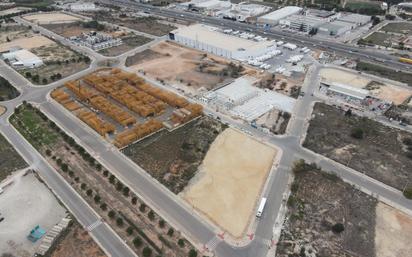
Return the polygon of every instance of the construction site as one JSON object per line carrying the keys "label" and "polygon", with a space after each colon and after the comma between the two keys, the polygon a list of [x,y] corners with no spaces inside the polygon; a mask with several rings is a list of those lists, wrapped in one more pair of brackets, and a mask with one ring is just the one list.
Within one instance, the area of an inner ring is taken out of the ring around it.
{"label": "construction site", "polygon": [[140,77],[132,73],[125,72],[119,69],[103,69],[85,76],[78,80],[66,82],[64,86],[52,91],[51,96],[59,103],[102,136],[119,148],[122,148],[134,142],[163,129],[171,130],[185,123],[202,114],[203,109],[201,105],[191,103],[184,98],[173,93],[148,84]]}

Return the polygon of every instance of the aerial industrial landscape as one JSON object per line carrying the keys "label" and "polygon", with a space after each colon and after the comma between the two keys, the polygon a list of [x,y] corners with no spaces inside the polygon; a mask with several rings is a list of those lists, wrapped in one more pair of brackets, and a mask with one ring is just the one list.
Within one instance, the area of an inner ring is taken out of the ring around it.
{"label": "aerial industrial landscape", "polygon": [[0,0],[0,257],[203,257],[412,257],[412,64],[412,2],[400,0],[262,0],[256,1],[204,0]]}

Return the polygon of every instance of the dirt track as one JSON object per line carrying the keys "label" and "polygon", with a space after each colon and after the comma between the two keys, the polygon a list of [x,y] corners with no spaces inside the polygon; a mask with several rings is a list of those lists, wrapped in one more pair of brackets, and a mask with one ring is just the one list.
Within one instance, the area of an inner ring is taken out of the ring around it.
{"label": "dirt track", "polygon": [[216,139],[207,153],[199,172],[191,181],[191,185],[183,194],[183,198],[196,208],[207,216],[220,227],[235,237],[241,237],[245,231],[249,222],[251,215],[253,215],[260,192],[270,170],[274,159],[278,150],[262,144],[249,137],[244,134],[232,129],[228,129],[221,133]]}

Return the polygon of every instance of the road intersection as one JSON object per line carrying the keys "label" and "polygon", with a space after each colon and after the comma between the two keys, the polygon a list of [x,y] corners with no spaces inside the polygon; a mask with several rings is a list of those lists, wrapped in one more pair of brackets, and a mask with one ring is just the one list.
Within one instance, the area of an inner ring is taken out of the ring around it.
{"label": "road intersection", "polygon": [[[105,223],[99,224],[100,217],[87,204],[19,133],[10,125],[8,119],[16,106],[25,101],[35,104],[52,120],[62,129],[70,135],[123,182],[166,220],[186,235],[188,239],[198,246],[206,246],[218,256],[223,257],[247,257],[251,256],[262,257],[267,255],[272,242],[277,240],[273,235],[273,227],[280,209],[284,203],[284,194],[288,189],[288,184],[291,174],[290,169],[294,161],[301,158],[307,161],[317,163],[323,170],[334,172],[346,181],[354,185],[361,190],[377,197],[386,203],[412,214],[412,202],[403,198],[401,192],[331,160],[303,148],[301,142],[305,134],[308,121],[311,115],[313,103],[318,100],[313,94],[319,82],[319,71],[323,66],[315,62],[309,70],[302,89],[306,94],[298,99],[289,125],[285,136],[277,136],[269,135],[246,124],[237,122],[212,110],[206,109],[206,114],[222,117],[222,121],[233,127],[252,134],[259,139],[279,147],[283,153],[276,169],[270,177],[263,195],[269,199],[264,214],[258,223],[252,240],[247,244],[240,247],[222,239],[217,235],[221,232],[217,227],[206,222],[192,209],[177,196],[173,194],[141,168],[108,143],[93,131],[84,125],[72,114],[48,97],[49,91],[69,80],[77,79],[92,71],[98,69],[98,63],[109,59],[92,51],[85,51],[92,59],[91,65],[88,69],[43,87],[33,85],[22,76],[2,62],[0,62],[0,75],[6,78],[21,91],[21,95],[15,99],[1,103],[7,108],[7,112],[0,117],[0,131],[20,153],[32,167],[36,169],[49,186],[80,222],[83,226],[91,228],[91,234],[106,252],[110,256],[136,256]],[[121,55],[118,59],[117,66],[124,67],[125,55]],[[146,49],[146,46],[128,53],[129,54]],[[77,50],[79,46],[69,45]],[[41,29],[40,33],[49,33]]]}

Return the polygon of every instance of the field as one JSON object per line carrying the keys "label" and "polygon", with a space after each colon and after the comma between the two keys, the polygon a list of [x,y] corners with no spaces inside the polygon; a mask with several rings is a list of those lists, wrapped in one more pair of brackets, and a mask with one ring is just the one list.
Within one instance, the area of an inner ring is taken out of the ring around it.
{"label": "field", "polygon": [[162,42],[150,48],[127,59],[126,64],[136,71],[142,71],[148,76],[154,79],[165,82],[172,85],[176,85],[183,90],[195,94],[201,89],[209,90],[214,88],[219,84],[223,84],[251,71],[239,65],[231,63],[222,58],[204,53],[172,43],[166,42]]}
{"label": "field", "polygon": [[64,233],[65,233],[53,247],[53,250],[46,255],[49,257],[74,257],[72,256],[81,257],[105,257],[105,254],[93,240],[86,230],[84,230],[77,222],[71,224]]}
{"label": "field", "polygon": [[[375,81],[371,79],[366,76],[354,73],[331,68],[326,68],[321,70],[320,76],[323,81],[340,83],[344,84],[349,85],[356,88],[368,89],[372,95],[379,99],[382,99],[387,101],[392,102],[396,105],[402,104],[412,96],[412,89],[396,86],[392,84],[381,81]],[[368,71],[370,70],[363,70],[367,73],[371,73],[374,75],[379,75]],[[395,80],[395,77],[390,78]],[[374,86],[370,85],[374,84]]]}
{"label": "field", "polygon": [[0,52],[5,52],[11,49],[12,48],[18,47],[29,50],[35,48],[46,46],[54,45],[56,43],[46,37],[39,35],[34,35],[36,36],[29,37],[25,37],[16,39],[9,42],[0,44]]}
{"label": "field", "polygon": [[151,40],[152,39],[146,37],[134,34],[129,34],[122,37],[121,37],[123,44],[118,46],[113,47],[101,50],[98,52],[106,56],[116,56],[124,53],[130,50],[143,45],[150,42]]}
{"label": "field", "polygon": [[14,176],[11,184],[3,188],[4,190],[0,197],[1,215],[4,219],[0,225],[0,253],[10,253],[14,256],[19,257],[28,257],[35,256],[34,254],[41,242],[41,239],[35,243],[30,242],[26,237],[30,231],[37,225],[47,231],[49,230],[63,218],[67,215],[65,210],[59,203],[55,197],[44,184],[39,181],[33,173],[22,171]]}
{"label": "field", "polygon": [[152,176],[176,194],[182,191],[196,172],[214,139],[227,127],[217,121],[207,117],[202,117],[170,132],[163,131],[149,137],[124,149],[123,153],[144,169]]}
{"label": "field", "polygon": [[14,40],[22,38],[29,38],[35,35],[33,31],[32,31],[26,27],[19,25],[12,25],[8,26],[4,26],[0,27],[0,43],[3,48],[3,44],[14,41]]}
{"label": "field", "polygon": [[365,42],[372,45],[378,45],[387,47],[391,47],[392,45],[392,41],[393,37],[392,35],[381,32],[375,32],[365,38],[363,42]]}
{"label": "field", "polygon": [[69,38],[73,36],[77,36],[81,34],[82,33],[86,33],[96,30],[93,28],[89,28],[82,25],[84,24],[80,21],[76,21],[76,22],[60,24],[56,23],[46,24],[44,24],[41,26],[55,33],[64,37]]}
{"label": "field", "polygon": [[294,181],[292,185],[292,192],[288,200],[288,210],[286,219],[283,226],[280,239],[278,243],[276,257],[297,256],[316,256],[363,257],[375,257],[375,211],[377,200],[355,189],[335,176],[323,172],[305,164],[305,167],[296,172]]}
{"label": "field", "polygon": [[386,25],[380,29],[382,31],[395,33],[406,34],[411,34],[412,32],[412,25],[411,23],[403,22],[398,22],[394,23],[390,23]]}
{"label": "field", "polygon": [[357,70],[362,71],[375,75],[385,77],[389,79],[405,83],[410,86],[412,85],[412,73],[398,71],[378,65],[372,64],[371,63],[359,62],[356,67]]}
{"label": "field", "polygon": [[268,146],[262,144],[249,137],[244,134],[232,129],[227,129],[217,137],[212,144],[203,161],[198,174],[190,181],[190,185],[183,193],[183,198],[188,202],[196,209],[203,213],[225,231],[238,238],[243,236],[253,214],[264,183],[271,169],[277,150]]}
{"label": "field", "polygon": [[402,190],[407,184],[412,182],[412,151],[410,146],[408,140],[412,138],[412,134],[400,130],[385,126],[381,123],[354,115],[345,115],[345,112],[334,107],[317,103],[314,108],[313,115],[304,144],[304,147],[332,159],[397,189]]}
{"label": "field", "polygon": [[135,30],[156,36],[162,36],[167,34],[173,30],[177,27],[162,22],[162,21],[157,18],[151,16],[149,17],[124,17],[116,16],[108,12],[104,11],[99,11],[101,12],[96,12],[91,15],[95,20],[104,21],[126,27]]}
{"label": "field", "polygon": [[55,2],[52,0],[16,0],[13,2],[15,2],[17,6],[22,6],[36,8],[46,8],[53,4]]}
{"label": "field", "polygon": [[[151,256],[160,255],[174,257],[187,257],[191,251],[196,256],[197,252],[189,242],[183,238],[181,233],[175,230],[151,209],[114,175],[99,163],[83,148],[45,116],[42,112],[26,103],[12,116],[12,123],[43,156],[56,170],[107,223],[139,256]],[[39,118],[36,126],[56,137],[54,141],[48,144],[38,145],[39,140],[44,141],[44,137],[39,138],[36,133],[32,133],[31,123],[21,118],[28,113]]]}
{"label": "field", "polygon": [[8,82],[7,80],[0,76],[0,101],[10,100],[15,98],[20,95],[19,91]]}
{"label": "field", "polygon": [[4,135],[0,134],[0,182],[4,180],[7,177],[13,172],[17,170],[21,169],[27,166],[27,165],[23,159],[9,143],[3,136]]}
{"label": "field", "polygon": [[31,22],[38,24],[63,23],[67,23],[74,22],[80,20],[80,18],[70,15],[63,13],[40,13],[38,14],[27,15],[23,17],[23,18]]}

